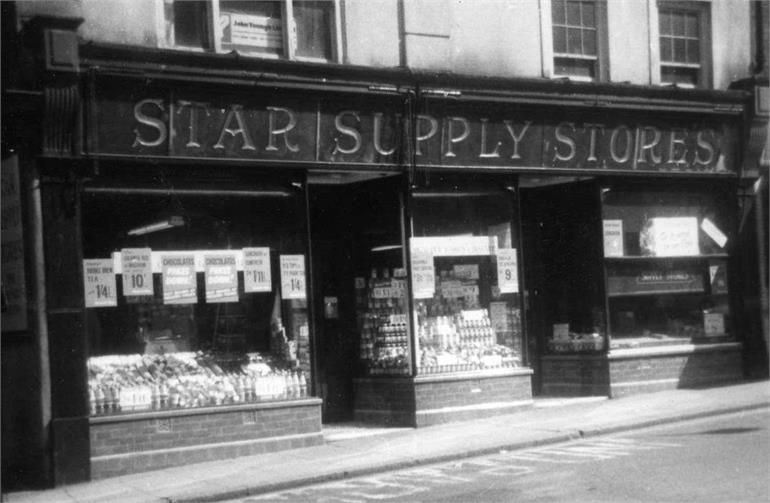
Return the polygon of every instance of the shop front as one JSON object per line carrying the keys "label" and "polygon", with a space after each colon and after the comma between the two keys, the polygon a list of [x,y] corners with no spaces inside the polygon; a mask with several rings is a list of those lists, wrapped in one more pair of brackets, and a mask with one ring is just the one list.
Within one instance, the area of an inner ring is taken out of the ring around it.
{"label": "shop front", "polygon": [[567,92],[557,83],[454,79],[457,89],[434,89],[437,77],[395,70],[331,69],[314,65],[236,61],[220,55],[188,54],[181,63],[159,53],[140,54],[96,45],[81,48],[82,144],[72,158],[49,156],[39,162],[44,181],[42,216],[50,281],[45,287],[49,308],[55,470],[59,481],[81,480],[323,443],[322,423],[342,421],[420,426],[511,412],[533,405],[533,394],[610,396],[665,387],[723,382],[741,378],[741,337],[735,327],[737,285],[731,275],[738,161],[735,155],[742,97],[733,93],[670,94],[640,88],[622,92],[582,84]]}

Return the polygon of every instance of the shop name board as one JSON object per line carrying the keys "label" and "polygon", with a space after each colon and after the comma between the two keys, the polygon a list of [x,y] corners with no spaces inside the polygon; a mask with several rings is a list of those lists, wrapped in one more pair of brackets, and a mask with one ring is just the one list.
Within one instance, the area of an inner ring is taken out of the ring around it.
{"label": "shop name board", "polygon": [[169,100],[161,94],[129,103],[97,98],[95,105],[96,125],[91,144],[94,153],[288,162],[331,162],[340,164],[399,165],[407,158],[407,150],[413,153],[416,164],[421,166],[538,168],[580,170],[684,171],[709,173],[734,171],[733,150],[737,130],[718,121],[705,121],[701,118],[655,123],[649,116],[636,118],[627,114],[621,119],[608,117],[603,121],[581,116],[580,112],[554,119],[542,112],[506,111],[504,107],[493,112],[436,108],[435,112],[416,114],[410,140],[405,139],[405,119],[397,105],[347,107],[346,104],[276,98],[271,103],[216,101],[193,98]]}

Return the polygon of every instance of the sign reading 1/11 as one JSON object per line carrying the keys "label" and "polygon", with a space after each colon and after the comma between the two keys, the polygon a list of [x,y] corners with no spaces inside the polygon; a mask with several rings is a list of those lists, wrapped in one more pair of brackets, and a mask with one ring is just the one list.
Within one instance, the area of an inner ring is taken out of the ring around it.
{"label": "sign reading 1/11", "polygon": [[281,283],[281,292],[283,300],[290,299],[306,299],[305,268],[305,255],[280,255],[280,261]]}
{"label": "sign reading 1/11", "polygon": [[244,293],[262,292],[272,292],[272,286],[270,252],[270,248],[265,247],[261,248],[243,248],[243,255]]}
{"label": "sign reading 1/11", "polygon": [[117,293],[113,262],[113,258],[107,259],[87,259],[83,260],[84,285],[85,297],[85,307],[113,307],[117,306]]}

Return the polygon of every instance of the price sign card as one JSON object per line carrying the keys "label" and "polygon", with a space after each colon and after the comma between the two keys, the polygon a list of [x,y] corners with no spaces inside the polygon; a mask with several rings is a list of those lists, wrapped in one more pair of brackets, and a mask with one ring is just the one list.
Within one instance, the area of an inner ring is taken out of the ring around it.
{"label": "price sign card", "polygon": [[710,337],[720,336],[725,335],[724,315],[721,313],[703,313],[704,321],[704,328],[705,336]]}
{"label": "price sign card", "polygon": [[152,263],[151,259],[152,253],[150,248],[127,248],[121,250],[122,275],[123,293],[126,296],[154,295],[152,276]]}
{"label": "price sign card", "polygon": [[270,262],[270,250],[267,246],[263,248],[243,248],[244,261],[243,265],[244,283],[244,289],[245,293],[261,292],[268,292],[272,291],[271,265]]}
{"label": "price sign card", "polygon": [[652,242],[654,251],[656,256],[690,256],[699,255],[698,228],[697,218],[693,217],[659,217],[651,219]]}
{"label": "price sign card", "polygon": [[117,293],[115,276],[114,272],[113,259],[87,259],[83,260],[85,303],[85,307],[113,307],[117,306]]}
{"label": "price sign card", "polygon": [[195,258],[194,254],[180,254],[182,255],[167,256],[165,255],[161,257],[161,264],[163,291],[163,304],[191,304],[197,302],[197,290]]}
{"label": "price sign card", "polygon": [[204,267],[206,291],[205,299],[207,303],[213,303],[238,302],[237,286],[238,284],[237,277],[236,259],[234,254],[209,254],[204,256]]}
{"label": "price sign card", "polygon": [[518,280],[517,257],[517,249],[513,248],[500,248],[497,253],[498,285],[501,293],[518,293],[519,289]]}
{"label": "price sign card", "polygon": [[623,221],[618,219],[616,220],[603,220],[604,255],[606,257],[621,257],[624,255],[623,226]]}
{"label": "price sign card", "polygon": [[280,262],[281,284],[281,291],[283,299],[306,299],[306,288],[305,259],[305,255],[280,255]]}
{"label": "price sign card", "polygon": [[432,254],[413,251],[411,256],[411,260],[413,279],[413,296],[415,299],[432,298],[435,292],[435,273]]}

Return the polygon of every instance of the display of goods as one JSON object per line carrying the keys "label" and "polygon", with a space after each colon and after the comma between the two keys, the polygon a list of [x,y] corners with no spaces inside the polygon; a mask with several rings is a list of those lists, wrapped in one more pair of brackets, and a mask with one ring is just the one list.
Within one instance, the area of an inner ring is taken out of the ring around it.
{"label": "display of goods", "polygon": [[109,355],[90,358],[88,362],[90,407],[92,415],[125,412],[235,404],[265,400],[297,399],[307,396],[307,379],[302,371],[291,369],[282,369],[257,353],[250,353],[237,366],[229,365],[225,371],[213,354],[200,352],[181,352],[158,355]]}
{"label": "display of goods", "polygon": [[521,366],[521,355],[510,348],[500,345],[494,345],[480,350],[476,349],[447,348],[438,351],[429,347],[421,350],[419,365],[420,373],[436,373],[478,370],[500,368],[511,368]]}

